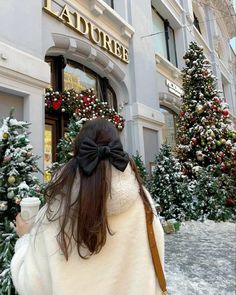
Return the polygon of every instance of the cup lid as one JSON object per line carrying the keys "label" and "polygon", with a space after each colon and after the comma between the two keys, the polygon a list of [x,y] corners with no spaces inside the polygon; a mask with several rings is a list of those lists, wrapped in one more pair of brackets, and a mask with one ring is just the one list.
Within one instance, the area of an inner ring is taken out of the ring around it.
{"label": "cup lid", "polygon": [[21,207],[22,205],[29,206],[36,206],[41,204],[39,203],[41,203],[39,198],[35,197],[26,197],[28,198],[23,198],[20,203]]}

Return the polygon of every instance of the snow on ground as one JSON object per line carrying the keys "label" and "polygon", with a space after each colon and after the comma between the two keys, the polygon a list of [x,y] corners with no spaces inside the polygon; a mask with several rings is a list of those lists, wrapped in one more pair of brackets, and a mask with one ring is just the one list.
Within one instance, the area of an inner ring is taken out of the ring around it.
{"label": "snow on ground", "polygon": [[217,223],[208,220],[203,223],[195,221],[187,222],[181,225],[180,231],[174,234],[165,235],[165,267],[168,290],[168,295],[236,295],[236,224],[228,222]]}

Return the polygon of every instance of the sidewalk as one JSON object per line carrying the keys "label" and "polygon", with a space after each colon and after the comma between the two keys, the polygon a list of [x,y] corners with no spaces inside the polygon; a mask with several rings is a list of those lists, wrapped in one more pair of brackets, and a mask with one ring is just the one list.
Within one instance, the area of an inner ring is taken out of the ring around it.
{"label": "sidewalk", "polygon": [[169,295],[236,295],[236,224],[227,222],[217,223],[208,220],[204,223],[192,221],[182,225],[180,231],[174,234],[165,235],[165,246],[166,250],[165,254],[167,283],[168,287]]}

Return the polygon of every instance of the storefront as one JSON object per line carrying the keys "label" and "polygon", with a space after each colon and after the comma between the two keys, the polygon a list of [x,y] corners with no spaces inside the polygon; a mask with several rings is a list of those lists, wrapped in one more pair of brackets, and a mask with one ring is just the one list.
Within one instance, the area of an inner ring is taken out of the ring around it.
{"label": "storefront", "polygon": [[[83,89],[92,87],[100,100],[106,101],[111,108],[119,111],[125,119],[125,127],[121,134],[124,147],[130,154],[135,154],[137,150],[142,156],[148,170],[150,172],[162,141],[174,146],[176,133],[176,116],[180,110],[182,86],[180,69],[184,67],[183,56],[191,40],[196,40],[203,48],[213,67],[213,71],[221,85],[233,114],[235,114],[233,69],[228,65],[234,63],[226,61],[220,56],[229,56],[233,60],[230,48],[226,46],[224,55],[213,43],[208,45],[207,40],[214,40],[211,28],[204,27],[197,9],[191,1],[174,1],[171,7],[159,0],[116,1],[106,0],[39,0],[29,1],[14,1],[14,14],[11,1],[2,1],[0,13],[0,118],[7,117],[11,107],[15,108],[16,119],[31,121],[31,142],[34,147],[34,153],[41,156],[39,163],[41,169],[56,159],[56,143],[67,133],[68,114],[45,111],[44,98],[46,88],[50,87],[59,92],[73,88],[79,93]],[[224,35],[231,36],[234,32],[229,32],[225,29]],[[223,32],[223,24],[219,24],[218,31]]]}

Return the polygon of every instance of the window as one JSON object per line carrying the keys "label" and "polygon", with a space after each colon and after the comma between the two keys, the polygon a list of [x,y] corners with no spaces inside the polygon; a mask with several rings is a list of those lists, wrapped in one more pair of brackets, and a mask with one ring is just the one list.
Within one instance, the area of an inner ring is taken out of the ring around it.
{"label": "window", "polygon": [[[66,60],[63,56],[51,56],[44,59],[50,64],[51,70],[51,87],[56,91],[68,90],[73,88],[78,92],[89,88],[93,88],[96,95],[100,100],[108,102],[109,107],[117,110],[117,102],[115,93],[110,84],[108,79],[101,77],[90,69],[76,62],[70,60]],[[56,146],[60,138],[66,136],[66,128],[70,119],[67,113],[62,114],[56,111],[45,114],[45,134],[44,161],[45,167],[56,161]],[[47,174],[44,179],[47,180]]]}
{"label": "window", "polygon": [[97,90],[98,86],[97,75],[93,73],[94,72],[88,70],[84,67],[74,63],[70,61],[69,60],[64,70],[64,89],[72,89],[72,87],[75,91],[80,92],[86,89],[93,88],[96,95],[97,95],[98,91]]}
{"label": "window", "polygon": [[66,60],[63,56],[57,56],[55,57],[46,57],[46,61],[50,64],[51,70],[51,86],[55,91],[59,91],[68,90],[73,88],[78,92],[89,88],[93,88],[96,95],[99,99],[103,101],[107,101],[110,107],[117,110],[117,103],[116,96],[114,91],[110,85],[108,79],[100,77],[99,75],[83,65],[76,62],[70,60]]}
{"label": "window", "polygon": [[103,0],[104,2],[108,4],[111,8],[114,8],[114,5],[113,0]]}
{"label": "window", "polygon": [[176,49],[174,31],[169,24],[168,20],[164,20],[154,7],[152,7],[153,29],[153,34],[157,33],[153,37],[154,43],[154,47],[155,51],[168,60],[177,67]]}
{"label": "window", "polygon": [[165,125],[163,128],[163,142],[166,143],[172,147],[175,146],[176,142],[176,120],[177,116],[174,112],[169,109],[165,107],[161,106],[160,110],[164,115],[165,121]]}
{"label": "window", "polygon": [[201,31],[198,18],[197,17],[195,14],[196,13],[193,13],[194,19],[194,25],[201,35]]}

